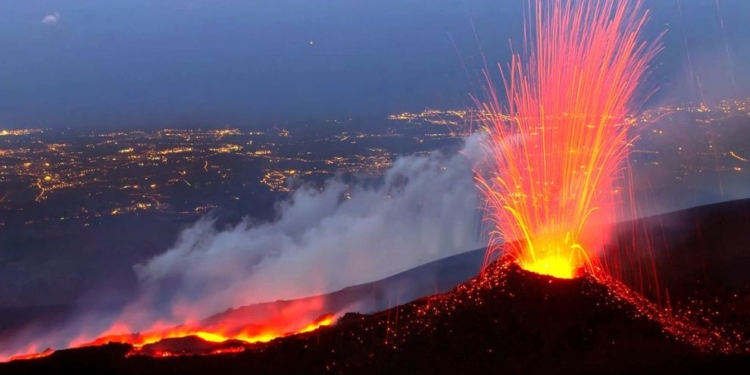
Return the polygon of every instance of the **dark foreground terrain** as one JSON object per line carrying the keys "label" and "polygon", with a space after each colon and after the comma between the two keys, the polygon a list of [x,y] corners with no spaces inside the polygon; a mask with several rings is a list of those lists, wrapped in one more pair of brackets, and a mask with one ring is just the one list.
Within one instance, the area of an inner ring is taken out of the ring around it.
{"label": "dark foreground terrain", "polygon": [[[627,267],[638,268],[644,260],[663,275],[659,288],[630,278],[631,286],[673,308],[670,312],[651,303],[617,282],[589,276],[573,280],[560,280],[529,273],[509,263],[496,262],[482,274],[443,294],[434,295],[372,315],[346,314],[335,325],[305,334],[278,339],[266,344],[250,345],[238,342],[210,343],[197,338],[172,339],[146,346],[136,355],[130,355],[132,347],[122,344],[58,351],[47,357],[0,364],[1,374],[31,373],[194,374],[219,373],[288,374],[401,374],[512,373],[535,374],[592,373],[693,373],[750,372],[748,315],[747,268],[750,257],[750,200],[708,206],[646,219],[621,227],[620,246],[648,246],[651,256],[636,259]],[[152,356],[183,351],[199,354],[158,358]]]}
{"label": "dark foreground terrain", "polygon": [[[734,366],[745,371],[750,370],[750,358],[742,355],[708,354],[701,350],[721,350],[727,343],[701,328],[687,328],[656,320],[639,305],[617,291],[588,277],[574,280],[558,280],[529,273],[507,263],[495,263],[486,273],[445,294],[423,299],[374,315],[345,315],[337,325],[306,334],[280,339],[235,353],[161,358],[140,355],[125,357],[131,347],[120,344],[56,352],[49,357],[0,365],[1,373],[51,373],[90,372],[120,374],[220,373],[289,374],[331,373],[356,374],[408,374],[503,373],[555,374],[562,373],[650,373],[711,372]],[[223,349],[230,352],[244,347],[238,343],[210,344],[192,338],[187,344],[194,350],[201,347],[208,352]],[[161,342],[161,347],[168,347],[170,342]],[[143,350],[159,350],[154,346]]]}

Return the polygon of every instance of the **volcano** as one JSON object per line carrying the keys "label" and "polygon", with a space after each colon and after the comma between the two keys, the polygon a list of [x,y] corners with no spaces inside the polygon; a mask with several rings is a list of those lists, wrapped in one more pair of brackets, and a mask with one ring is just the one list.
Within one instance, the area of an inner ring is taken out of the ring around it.
{"label": "volcano", "polygon": [[346,313],[333,324],[310,332],[282,337],[266,343],[249,344],[242,341],[210,342],[194,336],[164,340],[135,349],[130,345],[117,343],[45,353],[44,357],[0,364],[0,373],[59,373],[84,370],[117,374],[147,374],[236,372],[265,374],[322,373],[356,374],[475,373],[502,372],[536,374],[589,373],[702,373],[730,368],[750,370],[747,335],[750,331],[748,301],[746,268],[750,231],[750,199],[702,207],[644,219],[621,225],[621,246],[641,242],[639,238],[651,238],[656,268],[665,272],[664,289],[673,291],[667,307],[657,305],[634,291],[636,286],[592,275],[566,280],[524,271],[514,263],[499,259],[480,274],[446,292],[423,298],[373,314]]}

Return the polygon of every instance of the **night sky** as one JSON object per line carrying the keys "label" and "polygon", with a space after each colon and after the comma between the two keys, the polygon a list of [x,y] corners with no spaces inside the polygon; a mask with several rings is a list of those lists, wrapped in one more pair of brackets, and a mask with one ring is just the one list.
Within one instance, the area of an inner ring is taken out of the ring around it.
{"label": "night sky", "polygon": [[[174,126],[216,124],[240,125],[331,118],[382,116],[399,111],[471,106],[470,94],[482,92],[479,76],[485,60],[492,70],[509,60],[510,40],[521,41],[524,1],[520,0],[111,0],[5,0],[0,6],[0,127],[117,125],[122,126]],[[654,10],[647,34],[651,38],[666,29],[665,48],[646,87],[659,89],[650,104],[699,98],[695,76],[700,78],[707,101],[750,94],[750,0],[719,0],[725,28],[721,27],[715,0],[681,0],[684,16],[678,13],[678,0],[646,0],[646,6]],[[690,51],[694,76],[690,79],[685,40]]]}

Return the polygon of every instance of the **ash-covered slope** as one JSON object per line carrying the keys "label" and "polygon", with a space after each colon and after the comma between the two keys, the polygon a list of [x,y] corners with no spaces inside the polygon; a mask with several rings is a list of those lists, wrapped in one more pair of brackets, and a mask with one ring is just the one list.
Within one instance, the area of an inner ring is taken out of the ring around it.
{"label": "ash-covered slope", "polygon": [[559,280],[523,271],[513,264],[497,262],[481,275],[444,294],[422,299],[373,315],[350,314],[341,319],[337,325],[306,334],[278,339],[266,344],[247,346],[244,351],[218,355],[157,358],[137,355],[126,357],[129,346],[115,345],[55,352],[49,357],[0,365],[1,373],[65,373],[85,370],[118,374],[220,373],[289,374],[407,374],[504,373],[552,374],[567,373],[672,373],[691,370],[718,369],[729,364],[750,369],[747,358],[702,353],[701,348],[721,349],[724,342],[707,330],[661,321],[650,308],[615,285],[602,284],[590,277],[571,280]]}

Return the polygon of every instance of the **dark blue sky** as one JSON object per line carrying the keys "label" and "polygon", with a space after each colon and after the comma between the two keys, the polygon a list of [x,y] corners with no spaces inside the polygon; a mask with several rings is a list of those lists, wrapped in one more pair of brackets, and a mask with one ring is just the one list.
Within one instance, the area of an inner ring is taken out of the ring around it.
{"label": "dark blue sky", "polygon": [[[482,67],[479,44],[491,65],[508,61],[508,40],[520,38],[522,0],[57,0],[4,0],[0,6],[0,126],[152,125],[163,126],[230,123],[235,125],[352,116],[380,116],[393,112],[431,107],[467,107],[471,103],[468,95],[481,89],[475,78]],[[720,0],[726,28],[720,29],[714,0],[682,0],[686,17],[679,18],[676,0],[646,0],[647,6],[654,9],[653,30],[670,29],[653,83],[662,89],[657,101],[689,96],[693,85],[688,80],[682,30],[683,19],[696,73],[701,76],[706,95],[718,98],[748,93],[750,50],[750,0]],[[44,16],[53,16],[57,22],[42,23]],[[727,58],[725,41],[731,49]]]}

